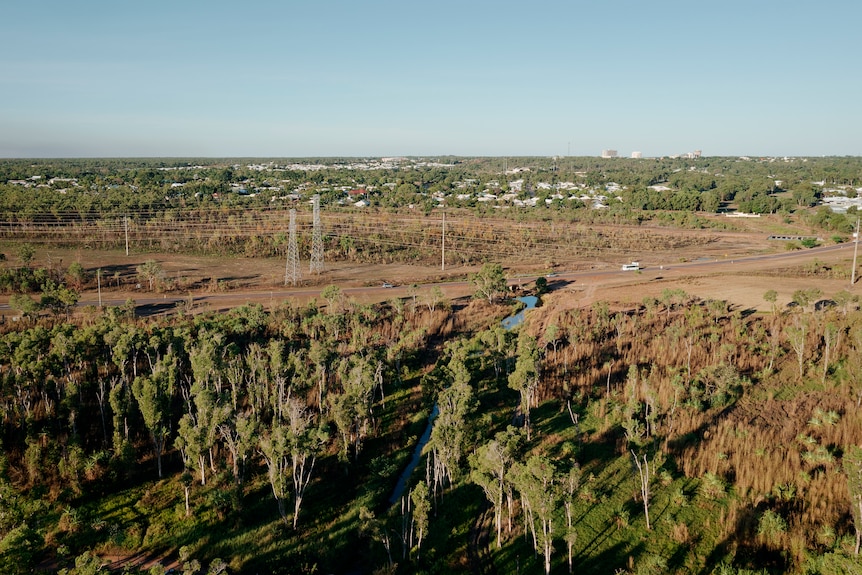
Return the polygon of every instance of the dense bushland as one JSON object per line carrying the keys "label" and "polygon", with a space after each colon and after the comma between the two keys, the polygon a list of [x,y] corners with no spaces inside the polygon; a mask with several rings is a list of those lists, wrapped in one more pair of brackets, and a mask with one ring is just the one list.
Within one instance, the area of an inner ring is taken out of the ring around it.
{"label": "dense bushland", "polygon": [[[412,390],[416,371],[433,358],[432,338],[446,337],[456,326],[447,306],[406,306],[401,301],[382,308],[357,305],[332,288],[325,291],[326,305],[295,308],[288,303],[272,310],[250,305],[223,315],[203,315],[147,320],[134,317],[134,304],[67,322],[45,317],[6,327],[0,354],[3,463],[2,488],[16,494],[1,526],[4,572],[30,572],[39,560],[56,554],[59,563],[88,549],[104,553],[136,553],[141,546],[206,555],[210,537],[185,539],[212,522],[267,524],[275,515],[292,534],[301,527],[306,506],[310,523],[352,519],[349,509],[363,501],[370,509],[380,505],[407,448],[414,418],[429,409]],[[330,552],[315,554],[312,561],[344,569],[354,560],[337,551],[356,537],[356,528]],[[113,521],[110,507],[131,492],[140,494],[135,518]],[[234,547],[228,560],[237,570],[249,562],[271,572],[255,548],[238,555]],[[295,547],[276,545],[282,561],[309,545],[307,541]],[[316,498],[328,501],[322,516]],[[34,544],[20,546],[21,536]]]}
{"label": "dense bushland", "polygon": [[[862,318],[852,298],[833,294],[834,306],[817,305],[817,290],[794,294],[797,306],[765,315],[735,308],[729,301],[698,301],[677,289],[626,307],[602,301],[587,309],[558,309],[551,294],[520,328],[508,332],[497,323],[507,308],[481,300],[444,306],[430,293],[377,306],[358,305],[332,286],[310,305],[244,306],[229,313],[136,318],[133,304],[65,319],[58,315],[5,326],[0,343],[0,404],[2,424],[0,563],[6,573],[65,568],[82,572],[97,559],[148,554],[192,572],[197,564],[239,572],[397,571],[402,572],[502,571],[740,573],[749,571],[836,573],[859,567],[856,552],[860,464],[862,380]],[[434,406],[435,420],[423,458],[399,498],[391,492]]]}

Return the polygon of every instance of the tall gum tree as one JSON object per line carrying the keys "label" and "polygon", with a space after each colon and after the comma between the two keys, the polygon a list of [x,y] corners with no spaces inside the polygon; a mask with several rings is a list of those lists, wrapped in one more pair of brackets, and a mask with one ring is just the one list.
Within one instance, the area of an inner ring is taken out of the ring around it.
{"label": "tall gum tree", "polygon": [[162,479],[162,456],[170,431],[170,406],[178,376],[177,357],[170,351],[154,363],[152,373],[148,376],[140,376],[135,379],[132,386],[132,391],[152,440],[158,468],[158,477]]}
{"label": "tall gum tree", "polygon": [[516,463],[511,467],[512,480],[521,497],[526,521],[531,534],[535,550],[541,553],[544,559],[545,574],[550,573],[554,534],[554,517],[562,499],[559,484],[560,477],[553,462],[545,456],[533,455],[524,464]]}
{"label": "tall gum tree", "polygon": [[511,486],[508,471],[514,462],[516,456],[520,450],[522,436],[520,431],[510,426],[506,431],[498,433],[494,439],[476,449],[468,458],[470,466],[470,481],[482,488],[486,496],[494,507],[495,517],[496,543],[498,549],[502,547],[502,522],[504,497],[511,494]]}
{"label": "tall gum tree", "polygon": [[538,388],[540,361],[540,353],[536,340],[524,331],[521,331],[518,336],[517,351],[517,357],[514,371],[508,377],[508,386],[520,393],[520,407],[524,420],[524,424],[527,434],[527,440],[531,440],[531,429],[530,410],[533,405]]}
{"label": "tall gum tree", "polygon": [[500,296],[506,292],[507,285],[502,266],[500,263],[489,263],[483,265],[479,272],[470,275],[470,281],[475,288],[474,296],[478,299],[487,299],[489,303],[494,303]]}

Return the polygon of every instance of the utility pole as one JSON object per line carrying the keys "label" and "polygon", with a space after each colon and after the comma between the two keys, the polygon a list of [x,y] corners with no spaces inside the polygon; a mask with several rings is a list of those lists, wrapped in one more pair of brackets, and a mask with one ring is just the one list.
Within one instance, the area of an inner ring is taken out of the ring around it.
{"label": "utility pole", "polygon": [[100,269],[101,268],[97,269],[97,278],[98,294],[99,306],[101,309],[102,305],[101,284],[100,279]]}
{"label": "utility pole", "polygon": [[441,263],[441,271],[445,271],[445,235],[446,229],[445,214],[445,210],[442,213],[442,240]]}
{"label": "utility pole", "polygon": [[289,213],[289,231],[286,268],[285,277],[285,285],[291,284],[295,286],[301,278],[301,273],[296,234],[296,209],[291,209]]}
{"label": "utility pole", "polygon": [[857,215],[856,231],[854,235],[854,254],[852,267],[851,280],[851,287],[855,284],[856,278],[856,271],[859,237],[860,219]]}
{"label": "utility pole", "polygon": [[129,243],[128,220],[128,215],[124,216],[125,239],[125,251],[127,257],[129,254]]}
{"label": "utility pole", "polygon": [[313,224],[310,267],[310,273],[319,275],[323,270],[323,236],[320,218],[320,196],[317,194],[313,196]]}

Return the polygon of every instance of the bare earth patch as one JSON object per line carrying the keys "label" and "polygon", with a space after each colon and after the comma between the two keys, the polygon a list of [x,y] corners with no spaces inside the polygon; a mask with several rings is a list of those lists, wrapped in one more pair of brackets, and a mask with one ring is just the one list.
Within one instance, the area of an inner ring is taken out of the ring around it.
{"label": "bare earth patch", "polygon": [[[679,248],[631,250],[623,256],[616,250],[585,252],[550,246],[549,257],[512,255],[488,259],[502,263],[511,284],[529,288],[538,276],[552,274],[548,282],[553,292],[545,299],[563,307],[586,306],[599,300],[636,304],[646,296],[659,297],[664,289],[679,289],[703,299],[721,299],[745,308],[764,310],[769,308],[762,295],[772,288],[778,292],[778,305],[786,305],[796,289],[818,287],[826,298],[844,288],[856,293],[847,279],[802,275],[797,270],[816,261],[845,271],[848,277],[852,255],[852,243],[834,251],[802,250],[788,254],[784,242],[769,241],[764,222],[759,222],[760,229],[739,231],[683,230],[652,227],[626,227],[626,234],[641,234],[657,243],[679,243]],[[301,303],[318,296],[321,288],[331,284],[341,287],[347,295],[365,303],[418,294],[429,284],[438,284],[447,298],[470,296],[469,275],[479,269],[480,265],[432,264],[372,264],[326,260],[324,272],[313,277],[308,271],[308,261],[303,261],[303,280],[296,286],[285,286],[285,261],[279,258],[224,257],[160,253],[132,253],[128,256],[121,250],[64,249],[38,248],[34,265],[61,270],[78,261],[91,273],[100,270],[102,304],[116,306],[131,298],[154,313],[171,312],[180,302],[195,309],[225,309],[251,302],[271,304],[291,298]],[[140,283],[136,268],[149,259],[157,261],[164,271],[162,286],[152,292]],[[99,305],[99,295],[93,281],[81,294],[81,305]],[[621,233],[622,226],[590,226],[585,233],[608,236]],[[621,264],[639,260],[643,271],[619,273]],[[0,297],[0,314],[8,316],[16,313],[8,308],[8,294]]]}

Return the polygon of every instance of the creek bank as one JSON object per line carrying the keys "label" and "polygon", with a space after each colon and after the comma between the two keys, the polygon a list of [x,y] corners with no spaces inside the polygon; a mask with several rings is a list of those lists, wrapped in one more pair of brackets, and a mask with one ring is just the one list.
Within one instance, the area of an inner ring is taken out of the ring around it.
{"label": "creek bank", "polygon": [[[411,458],[398,480],[389,500],[390,505],[399,501],[403,495],[410,477],[420,461],[422,452],[429,441],[436,416],[439,412],[438,406],[435,404],[428,418],[428,423],[415,448]],[[509,330],[523,323],[526,311],[535,308],[538,302],[538,297],[534,296],[523,296],[515,298],[526,306],[515,314],[502,320],[501,324],[505,329]]]}

